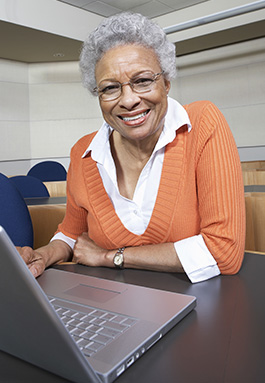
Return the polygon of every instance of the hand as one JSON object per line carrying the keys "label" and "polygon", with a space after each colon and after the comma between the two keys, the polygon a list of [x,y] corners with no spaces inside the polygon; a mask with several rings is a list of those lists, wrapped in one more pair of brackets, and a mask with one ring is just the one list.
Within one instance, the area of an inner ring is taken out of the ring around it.
{"label": "hand", "polygon": [[16,247],[21,256],[27,265],[29,269],[35,278],[42,274],[45,269],[45,261],[41,253],[38,252],[29,247]]}
{"label": "hand", "polygon": [[89,266],[107,266],[112,267],[112,260],[108,259],[109,251],[98,246],[94,241],[90,239],[87,233],[83,233],[76,241],[73,251],[73,262],[74,262]]}

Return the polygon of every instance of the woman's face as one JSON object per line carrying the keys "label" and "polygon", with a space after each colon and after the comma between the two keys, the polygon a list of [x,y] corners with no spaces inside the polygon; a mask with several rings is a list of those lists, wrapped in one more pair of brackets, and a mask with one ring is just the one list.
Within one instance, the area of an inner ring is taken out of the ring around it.
{"label": "woman's face", "polygon": [[[153,138],[157,140],[163,128],[165,115],[167,110],[167,95],[170,88],[170,82],[164,79],[163,75],[156,80],[151,91],[144,93],[135,93],[128,84],[123,86],[121,96],[115,100],[109,101],[100,100],[100,104],[103,116],[106,122],[126,139],[140,141],[147,139]],[[105,53],[96,66],[96,80],[98,85],[106,81],[117,81],[121,83],[127,82],[139,75],[146,72],[150,72],[154,74],[161,72],[161,67],[153,50],[141,46],[133,45],[117,46]]]}

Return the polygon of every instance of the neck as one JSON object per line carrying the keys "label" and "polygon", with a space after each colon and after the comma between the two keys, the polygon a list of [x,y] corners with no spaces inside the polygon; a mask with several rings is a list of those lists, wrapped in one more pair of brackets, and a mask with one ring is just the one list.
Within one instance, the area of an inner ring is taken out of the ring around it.
{"label": "neck", "polygon": [[149,137],[143,140],[130,140],[120,135],[117,131],[113,131],[110,142],[111,142],[111,147],[117,151],[121,152],[125,155],[131,158],[135,161],[143,162],[147,162],[151,155],[155,147],[161,132],[157,132],[155,136],[151,138]]}

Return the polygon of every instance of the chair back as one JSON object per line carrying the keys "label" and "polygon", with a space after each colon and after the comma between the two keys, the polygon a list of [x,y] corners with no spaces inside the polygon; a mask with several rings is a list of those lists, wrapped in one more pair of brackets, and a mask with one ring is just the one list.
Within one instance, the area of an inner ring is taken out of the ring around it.
{"label": "chair back", "polygon": [[15,185],[24,198],[44,197],[48,197],[50,196],[48,190],[41,180],[31,176],[22,175],[18,176],[14,176],[9,178],[11,182]]}
{"label": "chair back", "polygon": [[66,179],[67,173],[63,165],[58,162],[54,161],[44,161],[39,163],[38,163],[31,168],[27,174],[27,175],[32,176],[39,179],[44,182],[53,181],[65,181]]}
{"label": "chair back", "polygon": [[0,172],[0,224],[6,231],[9,236],[13,242],[15,246],[33,246],[33,230],[31,218],[26,204],[22,196],[18,190],[10,180],[4,175]]}
{"label": "chair back", "polygon": [[246,192],[245,195],[246,217],[246,243],[245,247],[246,251],[252,251],[265,252],[265,237],[264,233],[265,221],[265,192]]}

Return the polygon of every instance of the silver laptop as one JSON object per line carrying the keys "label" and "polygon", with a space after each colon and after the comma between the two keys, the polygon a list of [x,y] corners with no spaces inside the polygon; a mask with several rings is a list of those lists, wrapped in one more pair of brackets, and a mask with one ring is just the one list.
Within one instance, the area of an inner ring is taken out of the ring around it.
{"label": "silver laptop", "polygon": [[54,269],[48,269],[37,280],[33,277],[3,228],[0,225],[0,302],[1,306],[0,323],[0,349],[4,351],[76,383],[101,382],[112,382],[141,357],[176,324],[196,306],[196,297],[122,283]]}

